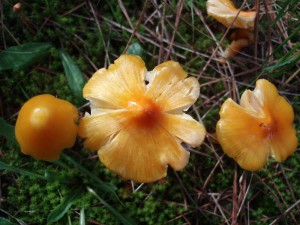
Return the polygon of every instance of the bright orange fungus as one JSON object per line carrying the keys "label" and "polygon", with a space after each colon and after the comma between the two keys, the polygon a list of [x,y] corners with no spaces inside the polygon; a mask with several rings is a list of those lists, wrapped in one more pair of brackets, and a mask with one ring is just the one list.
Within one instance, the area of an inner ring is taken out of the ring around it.
{"label": "bright orange fungus", "polygon": [[34,97],[27,101],[22,107],[19,113],[15,128],[15,132],[16,138],[20,146],[22,152],[35,158],[41,160],[50,161],[59,159],[60,152],[64,149],[72,147],[76,141],[77,131],[78,111],[72,104],[64,100],[56,98],[54,96],[47,94],[43,94]]}
{"label": "bright orange fungus", "polygon": [[242,48],[246,47],[251,44],[252,44],[254,40],[254,36],[252,32],[244,29],[237,29],[230,35],[230,39],[231,43],[230,44],[225,50],[222,55],[221,62],[224,63],[228,60],[230,59],[240,52]]}
{"label": "bright orange fungus", "polygon": [[250,11],[240,11],[233,5],[232,1],[228,0],[208,0],[206,4],[207,8],[207,11],[208,15],[214,18],[225,26],[227,27],[231,26],[231,28],[236,28],[253,29],[256,16],[256,12]]}
{"label": "bright orange fungus", "polygon": [[241,49],[253,43],[254,37],[252,31],[254,27],[256,15],[256,12],[252,11],[240,11],[233,5],[232,1],[228,0],[208,0],[206,4],[207,10],[208,15],[214,18],[219,22],[223,24],[224,26],[232,28],[239,28],[233,32],[230,38],[231,43],[222,54],[221,57],[220,62],[223,63],[230,59],[240,52]]}
{"label": "bright orange fungus", "polygon": [[145,96],[141,96],[128,102],[128,109],[132,112],[130,116],[132,118],[128,118],[128,125],[134,125],[143,129],[143,128],[150,129],[155,127],[160,121],[161,120],[163,120],[163,113],[161,108],[157,105],[150,99]]}
{"label": "bright orange fungus", "polygon": [[147,73],[145,64],[140,57],[132,55],[122,55],[107,69],[100,69],[94,74],[83,89],[83,96],[91,102],[91,114],[87,113],[80,122],[79,129],[79,136],[86,139],[84,143],[87,148],[98,151],[99,158],[108,168],[126,179],[130,179],[139,182],[152,182],[166,176],[168,164],[176,170],[184,169],[189,159],[189,152],[182,147],[181,142],[185,142],[193,146],[200,146],[205,136],[205,127],[184,112],[196,101],[199,95],[199,83],[194,77],[187,78],[187,74],[177,62],[171,61],[160,64],[151,71]]}
{"label": "bright orange fungus", "polygon": [[276,161],[280,162],[284,160],[289,156],[293,154],[297,147],[298,139],[297,141],[296,132],[293,126],[294,114],[292,107],[283,97],[279,95],[275,86],[267,80],[261,79],[256,82],[256,86],[253,91],[247,90],[242,94],[240,106],[231,99],[227,99],[222,106],[220,112],[220,119],[217,124],[217,138],[225,153],[236,160],[239,165],[244,169],[252,171],[261,169],[266,163],[270,155],[274,157]]}

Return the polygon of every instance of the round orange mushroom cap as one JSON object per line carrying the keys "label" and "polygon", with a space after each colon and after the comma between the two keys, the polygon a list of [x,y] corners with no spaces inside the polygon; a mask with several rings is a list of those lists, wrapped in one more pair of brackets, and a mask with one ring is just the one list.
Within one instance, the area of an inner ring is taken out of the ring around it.
{"label": "round orange mushroom cap", "polygon": [[240,11],[236,9],[232,2],[229,0],[208,0],[207,3],[207,11],[208,15],[214,18],[225,26],[227,27],[231,26],[233,28],[238,28],[253,29],[254,27],[255,20],[256,16],[256,12],[250,11]]}
{"label": "round orange mushroom cap", "polygon": [[21,151],[25,154],[30,155],[36,159],[41,160],[50,161],[59,159],[60,152],[66,148],[70,148],[75,144],[78,128],[77,124],[78,118],[78,111],[72,104],[64,100],[56,98],[54,96],[47,94],[43,94],[34,97],[27,101],[22,107],[20,111],[16,122],[15,131],[16,139],[20,145]]}
{"label": "round orange mushroom cap", "polygon": [[253,91],[247,90],[242,94],[240,106],[231,99],[227,99],[222,106],[220,112],[220,119],[217,124],[217,138],[225,153],[230,157],[234,158],[242,168],[251,171],[255,171],[261,169],[266,163],[270,155],[274,157],[276,161],[281,162],[294,153],[297,147],[298,139],[297,141],[296,132],[293,126],[294,114],[292,107],[283,97],[279,95],[275,86],[267,80],[260,79],[256,82],[256,86]]}
{"label": "round orange mushroom cap", "polygon": [[166,176],[168,164],[176,170],[184,169],[189,160],[189,152],[182,147],[181,142],[185,142],[193,146],[198,146],[202,143],[206,132],[204,126],[182,111],[185,111],[198,99],[200,86],[197,80],[191,77],[187,78],[187,74],[177,62],[171,61],[160,64],[152,71],[147,73],[145,64],[140,57],[132,55],[122,55],[107,69],[100,69],[94,74],[83,89],[83,96],[91,102],[91,113],[84,116],[79,125],[79,136],[86,139],[84,143],[87,148],[98,151],[99,158],[107,167],[125,179],[129,179],[139,182],[153,182]]}

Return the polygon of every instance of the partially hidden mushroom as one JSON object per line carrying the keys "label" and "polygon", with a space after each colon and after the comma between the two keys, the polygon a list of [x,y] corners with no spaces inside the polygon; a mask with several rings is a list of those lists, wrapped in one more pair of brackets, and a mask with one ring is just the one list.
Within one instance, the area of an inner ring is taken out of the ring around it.
{"label": "partially hidden mushroom", "polygon": [[207,8],[207,11],[208,15],[214,18],[219,22],[223,24],[224,26],[234,28],[253,29],[255,24],[256,12],[250,11],[239,11],[233,4],[230,0],[208,0],[206,4]]}
{"label": "partially hidden mushroom", "polygon": [[221,55],[220,62],[223,63],[230,59],[239,53],[240,53],[241,49],[248,46],[248,45],[252,44],[254,40],[254,36],[252,32],[248,30],[244,29],[237,29],[230,35],[229,40],[231,41],[230,44]]}
{"label": "partially hidden mushroom", "polygon": [[207,0],[207,11],[208,15],[214,18],[228,28],[228,27],[233,28],[237,28],[237,30],[232,33],[230,37],[231,44],[227,47],[225,51],[221,56],[221,62],[223,63],[230,59],[234,56],[239,53],[241,49],[253,43],[253,34],[252,30],[254,29],[255,20],[256,16],[256,12],[252,11],[239,11],[233,4],[230,0]]}
{"label": "partially hidden mushroom", "polygon": [[70,102],[60,99],[48,94],[42,94],[29,99],[21,108],[16,122],[15,131],[16,138],[20,146],[21,150],[24,154],[29,155],[36,159],[40,160],[51,161],[59,159],[61,151],[66,148],[70,148],[75,144],[78,128],[77,124],[79,115],[77,109]]}
{"label": "partially hidden mushroom", "polygon": [[239,165],[245,170],[254,171],[258,170],[264,167],[270,155],[278,162],[284,161],[289,156],[293,154],[296,150],[298,141],[296,136],[296,132],[293,126],[294,114],[292,107],[285,98],[279,95],[275,85],[264,79],[260,79],[256,81],[256,86],[253,91],[247,90],[242,94],[240,104],[235,103],[231,98],[227,99],[223,104],[220,111],[220,119],[217,124],[216,131],[218,140],[224,152],[230,157],[236,160]]}
{"label": "partially hidden mushroom", "polygon": [[191,77],[187,78],[187,74],[177,62],[169,61],[156,66],[151,72],[147,72],[144,61],[140,57],[133,55],[121,55],[108,69],[102,68],[93,75],[83,89],[83,96],[90,101],[91,113],[87,113],[81,120],[79,126],[79,136],[85,139],[84,145],[91,150],[97,151],[101,162],[108,168],[123,178],[141,182],[154,182],[166,176],[168,164],[177,171],[183,169],[189,161],[189,152],[182,147],[182,141],[194,147],[198,146],[202,143],[206,132],[204,126],[190,116],[184,113],[198,98],[200,86],[196,78]]}

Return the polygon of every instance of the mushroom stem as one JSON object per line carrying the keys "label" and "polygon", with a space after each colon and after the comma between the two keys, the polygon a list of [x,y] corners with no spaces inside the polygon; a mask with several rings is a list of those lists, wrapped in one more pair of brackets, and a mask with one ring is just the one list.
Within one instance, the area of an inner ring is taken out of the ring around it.
{"label": "mushroom stem", "polygon": [[253,34],[252,32],[245,29],[239,29],[237,30],[231,34],[230,38],[231,42],[230,45],[229,45],[221,56],[220,62],[223,63],[230,59],[236,55],[240,52],[242,48],[246,47],[251,44],[253,43],[254,39]]}

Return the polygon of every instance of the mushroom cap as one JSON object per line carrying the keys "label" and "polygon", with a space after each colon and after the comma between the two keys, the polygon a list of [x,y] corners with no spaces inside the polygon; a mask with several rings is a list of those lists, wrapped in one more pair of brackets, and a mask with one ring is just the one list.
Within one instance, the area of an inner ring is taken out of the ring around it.
{"label": "mushroom cap", "polygon": [[36,159],[41,160],[50,161],[59,159],[60,152],[66,148],[71,148],[75,143],[78,129],[77,125],[78,117],[78,111],[72,104],[64,100],[56,98],[54,96],[47,94],[42,94],[29,99],[22,107],[20,111],[16,122],[15,131],[16,138],[20,146],[22,152],[27,155],[30,155]]}
{"label": "mushroom cap", "polygon": [[13,12],[16,13],[21,13],[23,9],[22,3],[19,2],[17,3],[13,6]]}
{"label": "mushroom cap", "polygon": [[140,57],[133,55],[122,55],[107,69],[100,69],[90,79],[83,89],[83,96],[91,102],[91,113],[84,116],[79,125],[79,136],[85,139],[84,145],[89,149],[97,151],[101,161],[105,166],[125,179],[129,179],[139,182],[153,182],[166,176],[168,164],[177,171],[183,169],[189,161],[189,153],[181,146],[181,142],[185,142],[193,146],[200,146],[205,136],[205,130],[204,126],[183,112],[196,101],[199,95],[199,84],[197,80],[191,77],[187,78],[187,74],[177,62],[169,61],[159,65],[152,71],[147,73],[145,64]]}
{"label": "mushroom cap", "polygon": [[250,11],[240,11],[236,9],[232,2],[229,0],[208,0],[207,3],[207,11],[208,15],[214,18],[225,26],[228,27],[232,24],[231,28],[238,28],[253,29],[254,27],[255,20],[256,16],[256,12]]}
{"label": "mushroom cap", "polygon": [[292,107],[283,97],[279,95],[275,86],[267,80],[261,79],[256,81],[256,86],[253,91],[247,90],[242,94],[240,105],[239,105],[229,98],[223,104],[220,111],[220,120],[218,121],[216,131],[218,140],[224,152],[230,157],[234,158],[242,168],[251,171],[255,171],[261,169],[266,163],[270,155],[274,157],[276,161],[281,162],[294,153],[297,147],[298,139],[297,141],[296,132],[293,126],[294,114]]}

